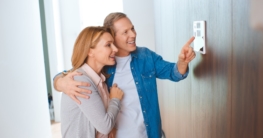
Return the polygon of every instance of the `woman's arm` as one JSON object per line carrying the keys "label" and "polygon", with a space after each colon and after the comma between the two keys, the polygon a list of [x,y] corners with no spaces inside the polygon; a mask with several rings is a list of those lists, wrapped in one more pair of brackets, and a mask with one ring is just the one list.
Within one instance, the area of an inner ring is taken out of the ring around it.
{"label": "woman's arm", "polygon": [[[98,131],[103,134],[108,134],[112,129],[114,127],[118,112],[119,112],[120,108],[120,100],[122,97],[122,95],[118,97],[117,95],[121,95],[116,93],[117,90],[114,92],[115,94],[113,97],[111,93],[111,98],[112,98],[109,103],[107,110],[105,108],[103,102],[99,93],[96,88],[95,84],[93,84],[92,80],[86,76],[82,75],[84,76],[74,76],[74,80],[81,81],[90,83],[92,85],[89,87],[83,86],[79,86],[82,88],[86,88],[91,90],[93,94],[90,94],[90,99],[80,98],[78,99],[80,100],[82,104],[78,105],[81,110],[91,123],[96,129]],[[119,91],[123,92],[120,90],[119,90]]]}

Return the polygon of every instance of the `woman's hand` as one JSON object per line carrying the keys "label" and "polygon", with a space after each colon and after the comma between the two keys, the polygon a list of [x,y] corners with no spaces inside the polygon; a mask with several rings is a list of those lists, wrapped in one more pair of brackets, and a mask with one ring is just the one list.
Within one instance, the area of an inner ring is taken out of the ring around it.
{"label": "woman's hand", "polygon": [[110,99],[115,98],[119,99],[120,101],[122,98],[124,93],[123,92],[120,88],[118,88],[116,83],[114,84],[113,85],[110,90]]}

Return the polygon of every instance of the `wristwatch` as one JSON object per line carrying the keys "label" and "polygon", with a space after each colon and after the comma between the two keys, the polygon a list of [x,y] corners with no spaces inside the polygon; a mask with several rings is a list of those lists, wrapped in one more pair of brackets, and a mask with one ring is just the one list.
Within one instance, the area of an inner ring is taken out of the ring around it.
{"label": "wristwatch", "polygon": [[65,70],[61,73],[64,75],[66,75],[72,71],[70,70]]}

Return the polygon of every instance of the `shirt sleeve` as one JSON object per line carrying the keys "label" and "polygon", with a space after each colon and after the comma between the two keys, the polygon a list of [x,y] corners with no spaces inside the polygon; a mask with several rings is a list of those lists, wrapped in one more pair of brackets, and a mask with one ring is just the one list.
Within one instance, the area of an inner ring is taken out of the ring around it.
{"label": "shirt sleeve", "polygon": [[163,59],[161,56],[150,50],[149,50],[151,54],[152,60],[153,58],[153,62],[155,69],[156,73],[156,77],[160,79],[168,79],[172,81],[179,81],[186,78],[188,75],[189,70],[187,68],[187,72],[185,74],[181,74],[178,70],[177,65],[176,63],[172,63],[164,60]]}
{"label": "shirt sleeve", "polygon": [[53,82],[57,76],[63,73],[61,72],[57,74],[53,77]]}
{"label": "shirt sleeve", "polygon": [[63,73],[64,72],[68,72],[70,70],[64,70],[64,71],[57,73],[53,78],[53,80],[59,75]]}
{"label": "shirt sleeve", "polygon": [[83,75],[81,76],[75,76],[74,79],[78,81],[82,81],[90,83],[91,85],[92,86],[88,87],[81,86],[81,88],[89,89],[93,92],[90,94],[89,93],[90,99],[80,98],[79,99],[81,102],[81,104],[78,104],[79,107],[81,111],[88,119],[91,123],[96,129],[98,131],[103,134],[108,134],[112,129],[114,127],[118,112],[119,112],[120,108],[120,100],[115,98],[111,99],[110,101],[107,109],[105,109],[104,105],[97,88],[91,80],[91,79]]}

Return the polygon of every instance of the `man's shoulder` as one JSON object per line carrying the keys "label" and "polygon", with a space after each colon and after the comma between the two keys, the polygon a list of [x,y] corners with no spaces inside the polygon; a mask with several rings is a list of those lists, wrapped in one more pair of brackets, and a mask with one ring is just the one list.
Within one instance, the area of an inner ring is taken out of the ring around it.
{"label": "man's shoulder", "polygon": [[138,57],[143,57],[151,55],[151,53],[154,51],[152,51],[146,47],[137,46],[136,50],[133,52],[133,56],[134,55]]}
{"label": "man's shoulder", "polygon": [[135,53],[136,52],[147,52],[152,51],[146,47],[141,46],[137,46]]}

